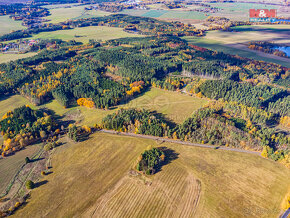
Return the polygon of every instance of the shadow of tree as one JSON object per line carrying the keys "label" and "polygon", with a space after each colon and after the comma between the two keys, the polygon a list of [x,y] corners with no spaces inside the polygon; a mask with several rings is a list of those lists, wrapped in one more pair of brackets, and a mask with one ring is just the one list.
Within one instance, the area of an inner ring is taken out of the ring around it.
{"label": "shadow of tree", "polygon": [[34,188],[37,188],[48,183],[48,181],[46,180],[45,180],[35,183]]}
{"label": "shadow of tree", "polygon": [[35,159],[31,159],[29,162],[31,163],[39,161],[45,159],[43,158],[37,158]]}
{"label": "shadow of tree", "polygon": [[169,148],[165,147],[159,147],[157,148],[164,152],[165,156],[165,160],[162,163],[162,164],[157,167],[155,173],[157,173],[161,171],[162,170],[162,166],[168,165],[169,164],[173,161],[177,159],[178,159],[179,153],[177,153],[173,150]]}

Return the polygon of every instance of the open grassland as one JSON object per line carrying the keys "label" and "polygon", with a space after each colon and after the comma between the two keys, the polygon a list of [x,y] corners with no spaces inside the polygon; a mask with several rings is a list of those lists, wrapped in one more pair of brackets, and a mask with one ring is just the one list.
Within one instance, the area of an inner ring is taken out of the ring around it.
{"label": "open grassland", "polygon": [[47,19],[49,23],[57,23],[66,21],[72,19],[78,19],[94,17],[98,17],[107,15],[111,14],[109,12],[99,11],[94,10],[86,11],[83,9],[89,5],[83,6],[74,5],[70,7],[69,6],[59,7],[55,7],[51,9],[50,10],[51,15],[45,18]]}
{"label": "open grassland", "polygon": [[61,39],[65,41],[72,40],[74,40],[79,42],[88,43],[89,39],[102,40],[107,40],[119,38],[130,37],[137,37],[142,35],[128,33],[126,32],[121,28],[110,27],[104,26],[91,26],[89,27],[85,27],[66,30],[62,30],[49,32],[44,32],[37,34],[30,38],[28,39]]}
{"label": "open grassland", "polygon": [[180,123],[189,117],[193,112],[202,107],[208,102],[208,100],[189,96],[188,95],[176,92],[163,90],[155,88],[151,88],[148,92],[133,100],[123,106],[122,105],[119,107],[143,108],[161,113],[165,115],[169,119],[175,122]]}
{"label": "open grassland", "polygon": [[27,146],[25,149],[15,153],[15,154],[9,157],[3,158],[5,159],[0,159],[0,195],[5,191],[9,183],[19,169],[25,162],[25,157],[31,157],[38,151],[40,147],[38,145],[34,145],[32,146]]}
{"label": "open grassland", "polygon": [[[52,159],[52,169],[53,173],[43,178],[49,182],[33,190],[26,206],[16,212],[15,217],[127,217],[249,217],[277,217],[280,212],[280,204],[289,187],[290,174],[288,169],[274,162],[255,155],[218,150],[192,147],[168,143],[159,144],[152,140],[113,135],[107,135],[103,133],[95,133],[89,140],[81,143],[73,143],[69,142],[57,149]],[[168,164],[162,167],[161,171],[153,176],[146,177],[128,172],[133,168],[140,153],[150,146],[165,146],[177,154]]]}
{"label": "open grassland", "polygon": [[[74,107],[65,109],[55,100],[40,106],[50,109],[56,113],[57,115],[62,116],[66,119],[70,119],[75,120],[80,124],[84,124],[92,126],[97,123],[101,123],[102,119],[109,114],[116,112],[120,108],[142,108],[158,112],[164,114],[166,118],[175,122],[180,123],[190,116],[193,112],[200,108],[208,102],[206,99],[202,99],[175,92],[168,91],[155,88],[151,89],[142,95],[128,102],[121,105],[110,110],[92,109],[84,107]],[[27,99],[19,95],[15,95],[10,97],[5,100],[0,101],[0,116],[3,116],[7,111],[25,104],[31,105]]]}
{"label": "open grassland", "polygon": [[21,29],[25,29],[25,27],[21,25],[21,21],[15,21],[9,18],[8,14],[7,16],[0,16],[0,36],[8,33],[12,31],[21,30]]}
{"label": "open grassland", "polygon": [[10,54],[4,53],[6,54],[1,53],[0,56],[0,63],[4,63],[20,59],[30,57],[36,55],[36,53],[32,52],[28,52],[30,53],[20,54]]}

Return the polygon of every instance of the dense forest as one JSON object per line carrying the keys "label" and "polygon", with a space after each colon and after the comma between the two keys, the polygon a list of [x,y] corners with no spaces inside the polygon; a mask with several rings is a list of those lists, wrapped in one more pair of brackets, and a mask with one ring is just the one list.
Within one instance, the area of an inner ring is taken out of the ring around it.
{"label": "dense forest", "polygon": [[106,129],[110,129],[127,132],[132,132],[138,134],[143,134],[147,135],[160,136],[160,137],[165,136],[168,134],[170,123],[166,122],[164,118],[158,114],[154,113],[144,110],[130,109],[126,110],[122,109],[117,112],[104,118],[102,122],[101,126]]}
{"label": "dense forest", "polygon": [[50,136],[59,133],[58,124],[54,118],[50,115],[43,111],[35,110],[32,109],[28,106],[21,106],[23,107],[17,108],[13,111],[9,111],[5,114],[0,122],[0,129],[2,136],[3,134],[4,142],[0,147],[0,151],[3,157],[10,155],[26,146],[34,143],[41,139],[45,139]]}

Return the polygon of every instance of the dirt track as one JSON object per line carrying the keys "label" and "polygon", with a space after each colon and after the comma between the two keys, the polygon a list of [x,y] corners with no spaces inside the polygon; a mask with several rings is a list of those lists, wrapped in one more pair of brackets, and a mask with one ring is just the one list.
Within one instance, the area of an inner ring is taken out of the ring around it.
{"label": "dirt track", "polygon": [[216,149],[221,150],[225,150],[237,152],[244,153],[259,155],[260,155],[260,152],[254,151],[244,150],[235,148],[223,147],[212,146],[212,145],[201,144],[176,140],[160,137],[145,135],[129,133],[119,132],[112,130],[107,130],[103,129],[99,131],[102,132],[110,134],[116,134],[120,135],[129,136],[133,137],[150,139],[154,140],[158,140],[164,142],[174,143],[179,144],[190,146],[200,147],[205,148]]}

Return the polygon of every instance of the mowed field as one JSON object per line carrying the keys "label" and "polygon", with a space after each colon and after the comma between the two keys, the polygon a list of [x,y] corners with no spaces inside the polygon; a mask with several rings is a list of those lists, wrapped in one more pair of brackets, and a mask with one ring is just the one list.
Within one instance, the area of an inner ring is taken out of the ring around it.
{"label": "mowed field", "polygon": [[7,158],[1,159],[0,160],[0,196],[6,189],[9,184],[9,183],[16,173],[25,162],[25,157],[29,157],[31,158],[38,150],[39,152],[40,147],[36,145],[32,145],[34,146],[28,146],[23,150],[22,150]]}
{"label": "mowed field", "polygon": [[47,6],[51,14],[51,15],[46,17],[45,19],[49,20],[48,23],[57,23],[62,22],[73,19],[78,19],[94,17],[98,17],[103,16],[111,14],[110,13],[102,11],[93,10],[87,11],[84,10],[84,8],[90,6],[88,5],[82,5],[82,6],[75,4],[70,5],[65,5],[61,6],[57,5],[53,5]]}
{"label": "mowed field", "polygon": [[128,37],[141,37],[141,35],[128,33],[126,32],[121,28],[110,27],[104,26],[92,26],[88,27],[85,27],[66,30],[62,30],[49,32],[43,32],[33,35],[34,36],[26,39],[61,39],[65,41],[72,40],[78,41],[79,42],[88,43],[90,39],[100,40],[103,41],[113,39]]}
{"label": "mowed field", "polygon": [[[27,205],[16,212],[15,217],[149,217],[268,217],[277,217],[280,212],[280,204],[289,187],[290,174],[288,169],[279,164],[255,155],[218,150],[192,147],[169,143],[159,144],[152,140],[98,133],[94,133],[89,140],[81,143],[73,143],[69,142],[56,150],[52,159],[52,169],[53,173],[43,178],[47,183],[32,191]],[[135,166],[137,158],[149,146],[159,146],[166,147],[171,155],[172,160],[155,175],[147,177],[130,173]]]}
{"label": "mowed field", "polygon": [[[57,115],[62,116],[66,119],[76,120],[79,124],[83,124],[92,126],[96,124],[100,124],[103,118],[109,114],[116,112],[119,108],[137,108],[142,109],[142,108],[161,113],[168,119],[172,121],[177,123],[181,123],[190,116],[193,112],[202,107],[208,102],[208,100],[189,96],[184,94],[159,89],[153,88],[148,91],[142,95],[130,101],[113,108],[109,110],[93,109],[88,108],[81,106],[64,109],[56,100],[54,100],[38,107],[43,108],[44,107],[53,110]],[[19,95],[14,95],[4,100],[0,101],[0,117],[2,117],[8,110],[12,110],[17,107],[28,104],[33,108],[36,108],[25,98]]]}
{"label": "mowed field", "polygon": [[20,29],[25,29],[25,27],[21,25],[21,21],[15,21],[9,18],[8,14],[7,16],[0,16],[0,36],[11,32],[11,31],[22,30]]}

